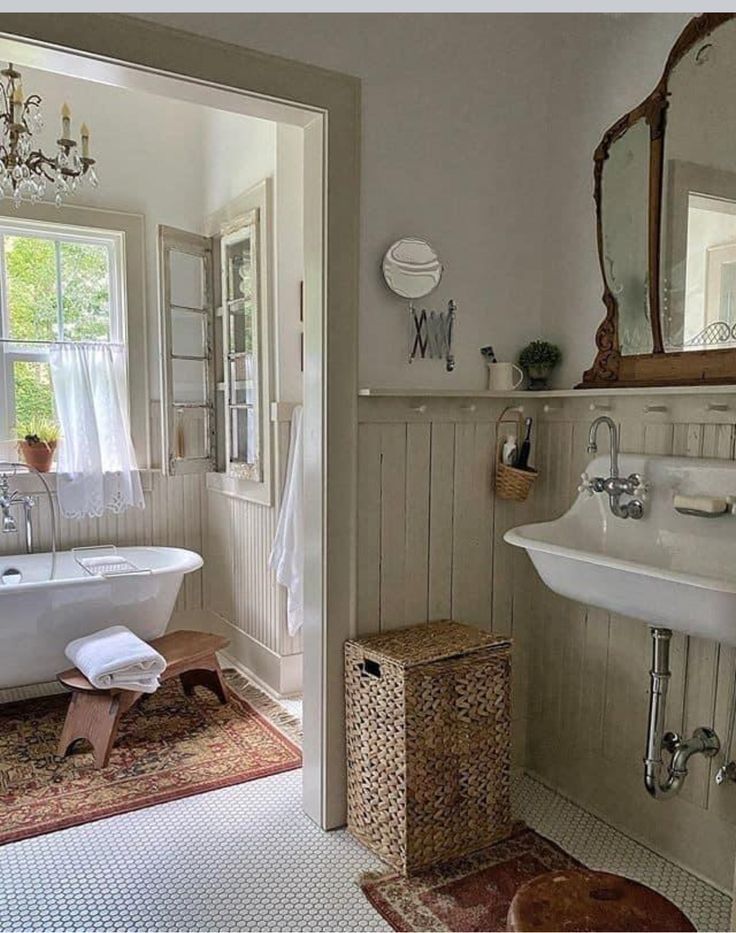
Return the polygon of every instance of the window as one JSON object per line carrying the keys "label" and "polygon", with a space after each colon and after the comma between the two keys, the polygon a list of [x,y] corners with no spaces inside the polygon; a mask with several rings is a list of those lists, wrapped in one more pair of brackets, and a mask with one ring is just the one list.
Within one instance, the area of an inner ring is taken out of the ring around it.
{"label": "window", "polygon": [[257,265],[257,212],[253,211],[222,235],[220,251],[222,280],[221,286],[224,347],[225,351],[224,372],[226,451],[227,458],[226,472],[259,483],[263,480],[263,472],[260,451],[261,426],[260,385],[260,367]]}
{"label": "window", "polygon": [[212,248],[210,238],[160,225],[158,233],[161,331],[163,343],[162,366],[162,444],[164,452],[163,467],[169,475],[207,471],[215,468],[215,454],[214,375],[212,365]]}
{"label": "window", "polygon": [[0,439],[15,439],[17,429],[37,419],[54,419],[54,403],[48,360],[48,345],[61,341],[126,342],[123,273],[123,233],[88,229],[58,224],[0,220],[0,385],[3,389],[0,398]]}
{"label": "window", "polygon": [[271,504],[272,484],[270,405],[271,401],[269,321],[270,228],[267,208],[270,201],[270,186],[267,180],[241,196],[208,221],[211,237],[163,226],[159,227],[160,310],[163,341],[162,368],[162,436],[164,469],[169,473],[208,472],[208,488],[263,504]]}

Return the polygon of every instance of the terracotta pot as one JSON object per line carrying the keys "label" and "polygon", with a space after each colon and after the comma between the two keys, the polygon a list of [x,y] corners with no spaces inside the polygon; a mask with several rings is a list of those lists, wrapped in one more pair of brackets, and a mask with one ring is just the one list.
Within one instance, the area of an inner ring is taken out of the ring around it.
{"label": "terracotta pot", "polygon": [[25,462],[30,466],[43,473],[49,472],[51,468],[57,444],[56,442],[45,443],[41,442],[32,445],[25,441],[20,441],[18,445],[19,450]]}

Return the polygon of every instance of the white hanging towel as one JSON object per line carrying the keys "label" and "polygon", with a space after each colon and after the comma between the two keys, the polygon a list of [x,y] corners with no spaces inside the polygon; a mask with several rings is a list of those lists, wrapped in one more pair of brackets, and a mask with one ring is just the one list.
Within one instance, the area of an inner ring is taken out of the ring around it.
{"label": "white hanging towel", "polygon": [[97,689],[123,689],[152,694],[160,685],[159,676],[166,668],[166,660],[148,644],[124,626],[117,625],[106,628],[91,635],[82,637],[69,643],[65,650],[66,656],[87,678]]}
{"label": "white hanging towel", "polygon": [[288,464],[277,528],[268,564],[275,573],[277,582],[287,588],[287,623],[289,634],[293,636],[299,631],[303,623],[304,534],[303,501],[303,406],[295,406],[292,415]]}

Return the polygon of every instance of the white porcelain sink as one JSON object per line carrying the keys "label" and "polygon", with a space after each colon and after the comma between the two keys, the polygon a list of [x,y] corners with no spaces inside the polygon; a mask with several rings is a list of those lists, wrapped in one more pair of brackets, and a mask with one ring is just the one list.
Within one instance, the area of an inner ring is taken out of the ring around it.
{"label": "white porcelain sink", "polygon": [[[554,521],[525,525],[506,532],[506,542],[526,549],[544,583],[554,592],[577,601],[679,631],[736,645],[736,516],[729,514],[709,518],[679,515],[673,508],[673,495],[736,496],[736,462],[729,461],[622,454],[620,458],[620,475],[643,474],[650,487],[644,518],[638,521],[616,518],[610,513],[607,495],[580,493],[568,511]],[[609,476],[608,457],[597,457],[586,470],[590,476]]]}

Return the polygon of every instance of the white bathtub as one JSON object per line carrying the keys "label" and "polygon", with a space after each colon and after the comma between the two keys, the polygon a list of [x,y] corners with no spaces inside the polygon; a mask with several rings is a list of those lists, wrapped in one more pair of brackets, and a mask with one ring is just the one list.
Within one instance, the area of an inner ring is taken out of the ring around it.
{"label": "white bathtub", "polygon": [[148,574],[106,578],[88,575],[70,552],[58,552],[54,580],[49,580],[51,554],[0,556],[0,578],[10,568],[17,568],[22,574],[22,582],[0,585],[0,689],[55,680],[57,673],[71,666],[63,653],[68,641],[114,624],[124,624],[145,640],[163,634],[169,621],[184,575],[200,568],[203,562],[199,554],[183,549],[163,547],[122,547],[116,552],[139,568],[152,571]]}

